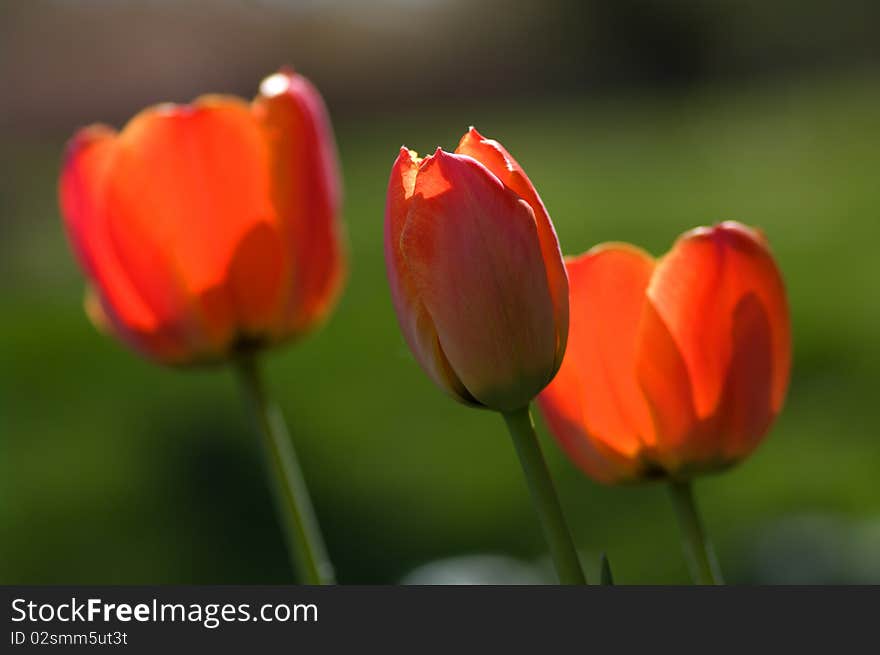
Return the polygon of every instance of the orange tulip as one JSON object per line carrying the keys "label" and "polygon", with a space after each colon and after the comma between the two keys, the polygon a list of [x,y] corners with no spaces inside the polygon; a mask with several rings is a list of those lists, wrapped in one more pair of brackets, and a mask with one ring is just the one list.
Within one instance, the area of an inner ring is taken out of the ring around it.
{"label": "orange tulip", "polygon": [[422,367],[436,384],[461,402],[506,411],[523,408],[552,378],[562,361],[568,330],[568,282],[553,225],[540,198],[520,166],[498,142],[486,139],[471,127],[452,155],[438,148],[435,154],[423,159],[403,147],[392,169],[388,190],[385,221],[385,255],[393,302],[404,337]]}
{"label": "orange tulip", "polygon": [[728,221],[712,228],[701,227],[684,234],[664,257],[657,259],[628,244],[605,244],[567,262],[570,281],[571,324],[568,350],[558,375],[538,399],[552,433],[575,463],[596,480],[612,483],[657,477],[684,480],[697,473],[724,468],[746,457],[759,443],[783,404],[789,377],[791,346],[789,314],[782,279],[762,233],[738,223]]}
{"label": "orange tulip", "polygon": [[203,96],[190,105],[159,105],[140,112],[119,132],[100,125],[84,128],[70,141],[59,183],[60,204],[70,240],[94,292],[89,313],[124,342],[147,357],[169,365],[224,360],[238,350],[273,344],[307,332],[327,315],[340,291],[345,265],[340,226],[340,185],[331,127],[320,94],[304,77],[285,70],[264,80],[252,104],[230,96]]}

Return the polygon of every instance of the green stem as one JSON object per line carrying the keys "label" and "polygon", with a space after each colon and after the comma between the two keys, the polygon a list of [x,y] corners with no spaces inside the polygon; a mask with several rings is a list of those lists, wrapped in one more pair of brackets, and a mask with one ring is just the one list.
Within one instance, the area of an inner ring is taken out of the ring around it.
{"label": "green stem", "polygon": [[670,481],[669,486],[669,491],[682,534],[683,548],[694,583],[702,585],[721,585],[723,581],[713,549],[705,533],[694,498],[692,486],[690,481]]}
{"label": "green stem", "polygon": [[261,435],[266,463],[271,476],[276,505],[280,520],[284,526],[289,555],[302,584],[334,584],[333,567],[328,557],[311,502],[303,474],[300,467],[281,412],[268,398],[256,356],[252,354],[246,354],[237,359],[235,367],[243,395],[256,427]]}
{"label": "green stem", "polygon": [[587,584],[570,531],[565,521],[559,501],[542,454],[528,406],[520,410],[502,413],[511,435],[525,475],[535,509],[538,513],[541,524],[560,583],[574,585]]}

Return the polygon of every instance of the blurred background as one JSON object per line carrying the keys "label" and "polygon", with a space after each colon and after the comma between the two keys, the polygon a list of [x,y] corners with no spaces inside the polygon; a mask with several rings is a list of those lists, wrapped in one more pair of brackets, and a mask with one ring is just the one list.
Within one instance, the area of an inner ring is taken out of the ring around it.
{"label": "blurred background", "polygon": [[[880,236],[880,5],[872,0],[828,2],[573,0],[409,0],[214,0],[1,0],[0,22],[0,583],[279,583],[292,581],[259,458],[229,370],[174,372],[145,363],[94,331],[81,310],[83,282],[65,241],[55,198],[62,145],[77,127],[97,120],[119,126],[143,106],[217,91],[253,96],[261,77],[288,63],[312,79],[324,93],[334,120],[344,172],[352,263],[347,291],[326,329],[269,357],[269,379],[290,423],[341,583],[548,580],[543,543],[512,446],[499,416],[458,406],[431,386],[400,337],[387,290],[380,238],[388,171],[401,143],[425,153],[440,145],[451,148],[470,124],[503,141],[532,177],[554,219],[564,251],[574,255],[605,239],[633,241],[660,255],[684,229],[728,218],[764,228],[788,282],[795,336],[795,361],[787,406],[763,446],[741,467],[697,482],[702,509],[728,580],[737,583],[880,583],[879,299],[877,246]],[[679,583],[688,581],[671,509],[663,486],[601,488],[573,469],[539,424],[543,445],[585,561],[594,571],[605,550],[618,582]]]}

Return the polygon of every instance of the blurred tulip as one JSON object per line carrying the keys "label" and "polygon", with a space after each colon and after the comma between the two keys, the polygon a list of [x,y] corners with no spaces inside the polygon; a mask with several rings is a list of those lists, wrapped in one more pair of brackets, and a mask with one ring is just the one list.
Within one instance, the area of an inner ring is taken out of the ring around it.
{"label": "blurred tulip", "polygon": [[393,301],[404,337],[424,370],[438,386],[464,403],[505,411],[523,408],[552,379],[562,360],[568,331],[568,301],[567,278],[554,229],[541,199],[520,166],[498,142],[486,139],[471,127],[452,155],[438,148],[435,154],[423,159],[403,147],[393,167],[388,190],[385,223],[385,257]]}
{"label": "blurred tulip", "polygon": [[554,436],[577,465],[599,482],[613,483],[660,477],[683,481],[698,473],[721,469],[746,457],[758,444],[782,406],[788,383],[791,358],[791,337],[788,307],[782,279],[762,233],[732,221],[709,228],[701,227],[684,234],[664,257],[657,259],[627,244],[603,244],[567,262],[570,281],[571,323],[568,350],[558,375],[539,398],[539,405]]}
{"label": "blurred tulip", "polygon": [[340,291],[345,269],[340,220],[341,189],[331,128],[320,94],[305,78],[285,69],[264,79],[252,104],[231,96],[203,96],[190,105],[159,105],[140,112],[119,133],[100,124],[83,129],[70,141],[59,183],[60,205],[71,243],[90,283],[84,307],[91,320],[152,361],[176,365],[229,361],[238,375],[244,397],[262,441],[281,523],[285,528],[290,555],[302,583],[327,584],[335,579],[302,473],[280,412],[272,403],[262,379],[257,350],[307,332],[327,315]]}
{"label": "blurred tulip", "polygon": [[253,103],[229,96],[203,96],[190,105],[159,105],[140,112],[119,133],[105,126],[90,126],[77,133],[69,144],[59,184],[60,203],[70,240],[95,294],[88,304],[90,317],[143,355],[164,364],[187,364],[227,359],[237,351],[272,344],[306,333],[324,318],[339,295],[345,268],[340,221],[340,184],[331,127],[320,95],[304,77],[285,70],[265,79]]}

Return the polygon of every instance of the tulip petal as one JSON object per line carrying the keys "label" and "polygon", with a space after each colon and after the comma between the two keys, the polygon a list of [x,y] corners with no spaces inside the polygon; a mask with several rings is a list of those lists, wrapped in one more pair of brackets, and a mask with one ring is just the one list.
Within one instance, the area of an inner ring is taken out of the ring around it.
{"label": "tulip petal", "polygon": [[116,151],[117,138],[114,131],[104,126],[92,126],[77,133],[68,146],[59,183],[59,201],[68,234],[79,262],[94,285],[86,298],[87,313],[99,329],[112,331],[132,347],[146,355],[168,362],[176,361],[184,355],[179,338],[138,292],[118,258],[108,230],[108,216],[106,208],[106,185],[109,168]]}
{"label": "tulip petal", "polygon": [[469,404],[477,403],[454,373],[442,349],[432,320],[419,296],[406,264],[401,248],[401,236],[406,222],[419,168],[417,155],[402,147],[400,153],[392,169],[388,187],[384,231],[384,243],[387,274],[393,302],[401,330],[407,343],[422,367],[436,384],[459,401]]}
{"label": "tulip petal", "polygon": [[[111,232],[118,252],[139,291],[169,321],[188,325],[191,352],[206,356],[222,354],[236,337],[235,326],[242,326],[245,332],[262,328],[269,308],[256,317],[247,315],[247,307],[237,307],[227,288],[228,271],[244,238],[261,223],[277,224],[278,219],[270,200],[268,154],[262,132],[245,103],[233,98],[205,97],[188,106],[162,106],[144,111],[129,122],[119,138],[118,151],[107,184]],[[246,278],[258,298],[280,297],[279,277],[273,267],[238,265],[237,273]]]}
{"label": "tulip petal", "polygon": [[318,92],[306,78],[289,71],[282,71],[265,79],[253,104],[253,113],[263,127],[271,154],[273,200],[280,218],[282,231],[293,253],[294,271],[282,324],[276,327],[281,333],[305,331],[324,318],[337,299],[345,276],[345,257],[340,219],[341,201],[340,177],[332,131],[326,109]]}
{"label": "tulip petal", "polygon": [[264,339],[272,324],[278,321],[287,272],[291,264],[283,247],[282,239],[277,227],[267,220],[256,224],[243,236],[234,253],[227,271],[227,291],[232,304],[236,309],[241,340],[254,339],[258,341]]}
{"label": "tulip petal", "polygon": [[772,396],[773,371],[772,330],[765,306],[754,293],[747,293],[737,304],[733,313],[733,350],[717,418],[718,432],[725,436],[722,451],[728,460],[734,461],[746,456],[756,447],[770,426],[777,410],[773,405]]}
{"label": "tulip petal", "polygon": [[557,342],[556,322],[533,211],[479,162],[469,157],[439,152],[423,161],[420,167],[401,240],[403,254],[415,288],[435,324],[443,351],[462,383],[479,402],[496,409],[511,410],[522,407],[545,386],[554,373]]}
{"label": "tulip petal", "polygon": [[557,366],[561,363],[566,348],[569,320],[568,281],[556,232],[545,206],[530,180],[518,163],[500,143],[494,140],[485,138],[472,126],[461,140],[455,152],[472,157],[488,168],[501,182],[529,204],[534,213],[552,301],[556,316],[556,324],[558,329]]}
{"label": "tulip petal", "polygon": [[717,448],[707,435],[697,417],[693,402],[693,395],[687,368],[669,329],[651,302],[647,301],[640,321],[636,357],[636,376],[650,410],[656,435],[656,442],[652,451],[652,458],[668,472],[677,473],[685,462],[709,459]]}
{"label": "tulip petal", "polygon": [[[629,472],[634,474],[646,464],[640,461],[642,452],[654,444],[655,438],[651,415],[635,376],[639,326],[645,303],[645,294],[654,266],[654,259],[643,251],[627,244],[604,244],[566,262],[569,277],[571,322],[569,343],[560,371],[541,396],[541,407],[555,424],[580,423],[582,435],[571,444],[562,444],[575,458],[590,446],[613,454],[621,460],[615,478],[628,471],[623,462],[629,462]],[[585,468],[591,466],[591,474],[598,476],[598,466],[582,462]]]}
{"label": "tulip petal", "polygon": [[613,484],[638,478],[643,469],[638,460],[623,453],[615,447],[610,447],[605,440],[591,438],[585,433],[582,400],[585,396],[575,367],[566,367],[564,363],[552,382],[537,398],[538,405],[551,433],[572,461],[594,480],[607,484]]}
{"label": "tulip petal", "polygon": [[734,353],[734,311],[744,297],[752,293],[764,308],[771,330],[771,402],[775,412],[781,407],[788,381],[791,337],[786,297],[781,278],[764,240],[758,233],[738,223],[727,222],[711,228],[699,228],[683,235],[668,254],[660,261],[647,293],[676,342],[687,367],[692,386],[695,407],[700,418],[707,418],[717,410]]}

